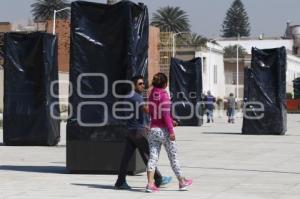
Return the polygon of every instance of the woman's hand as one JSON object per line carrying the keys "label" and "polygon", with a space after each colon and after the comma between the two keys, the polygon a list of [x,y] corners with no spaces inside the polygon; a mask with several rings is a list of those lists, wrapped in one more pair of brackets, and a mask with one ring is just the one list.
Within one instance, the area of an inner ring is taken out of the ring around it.
{"label": "woman's hand", "polygon": [[178,126],[178,122],[174,120],[173,121],[173,126],[176,127]]}
{"label": "woman's hand", "polygon": [[149,108],[147,104],[145,105],[144,105],[142,109],[144,113],[148,113],[149,115]]}
{"label": "woman's hand", "polygon": [[170,134],[170,139],[171,141],[175,141],[176,140],[175,135],[176,134]]}

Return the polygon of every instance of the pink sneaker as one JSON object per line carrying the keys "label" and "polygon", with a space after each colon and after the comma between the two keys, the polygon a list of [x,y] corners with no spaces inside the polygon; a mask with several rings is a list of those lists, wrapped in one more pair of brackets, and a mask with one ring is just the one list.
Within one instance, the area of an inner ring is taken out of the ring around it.
{"label": "pink sneaker", "polygon": [[158,192],[159,192],[159,188],[156,187],[155,184],[151,183],[153,184],[149,184],[146,186],[146,190],[145,191],[149,193]]}
{"label": "pink sneaker", "polygon": [[179,183],[179,189],[180,191],[184,191],[187,190],[188,187],[192,185],[193,182],[192,179],[184,179],[183,183]]}

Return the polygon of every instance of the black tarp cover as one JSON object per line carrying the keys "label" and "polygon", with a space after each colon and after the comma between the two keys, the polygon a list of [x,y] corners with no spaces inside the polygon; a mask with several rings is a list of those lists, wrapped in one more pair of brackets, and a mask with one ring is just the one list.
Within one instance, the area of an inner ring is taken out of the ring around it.
{"label": "black tarp cover", "polygon": [[[251,68],[247,68],[245,71],[244,98],[244,115],[242,131],[245,134],[260,134],[281,135],[285,134],[287,127],[287,122],[285,98],[286,94],[286,51],[284,47],[271,49],[262,49],[252,48],[252,55]],[[264,110],[260,109],[263,105]],[[258,101],[261,105],[257,104]]]}
{"label": "black tarp cover", "polygon": [[51,103],[53,112],[54,116],[59,117],[59,108],[57,94],[58,96],[58,84],[53,89],[53,96],[50,90],[51,82],[59,79],[58,78],[57,47],[57,38],[50,34],[38,32],[32,33],[6,33],[4,39],[5,44],[4,55],[5,59],[4,68],[4,107],[3,130],[4,141],[6,145],[55,145],[59,142],[60,136],[60,120],[51,117]]}
{"label": "black tarp cover", "polygon": [[[74,111],[67,123],[67,140],[74,140],[99,141],[124,141],[125,121],[117,119],[112,115],[112,106],[121,99],[113,95],[113,83],[118,80],[128,80],[135,75],[143,75],[146,82],[148,71],[148,44],[149,24],[147,7],[142,4],[137,4],[127,1],[123,1],[113,5],[95,3],[80,1],[71,3],[72,14],[71,15],[71,45],[70,68],[70,81],[73,85],[73,95],[68,99]],[[105,93],[105,78],[101,77],[103,74],[107,77],[107,95],[100,96]],[[119,94],[123,94],[119,86],[115,91]],[[81,111],[79,112],[77,107],[81,107]],[[93,77],[93,75],[98,75],[98,77]]]}
{"label": "black tarp cover", "polygon": [[[170,83],[169,85],[172,102],[175,108],[173,114],[174,119],[178,120],[181,126],[198,126],[202,125],[203,106],[201,97],[202,91],[202,69],[201,58],[196,58],[189,61],[185,61],[174,58],[171,59],[170,74]],[[191,115],[189,114],[194,113],[192,117],[188,119],[182,118],[178,118],[178,116],[185,117]],[[197,118],[196,111],[199,113]],[[199,103],[199,106],[196,104]],[[191,110],[194,109],[194,111]]]}
{"label": "black tarp cover", "polygon": [[300,99],[300,77],[296,78],[293,82],[294,94],[294,99]]}

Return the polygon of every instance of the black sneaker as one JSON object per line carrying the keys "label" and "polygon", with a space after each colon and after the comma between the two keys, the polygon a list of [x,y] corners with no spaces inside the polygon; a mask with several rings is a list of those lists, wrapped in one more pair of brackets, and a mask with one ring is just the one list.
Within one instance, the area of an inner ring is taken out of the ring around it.
{"label": "black sneaker", "polygon": [[133,189],[126,183],[128,182],[124,182],[123,184],[119,186],[117,185],[115,185],[115,189],[120,190],[128,190]]}

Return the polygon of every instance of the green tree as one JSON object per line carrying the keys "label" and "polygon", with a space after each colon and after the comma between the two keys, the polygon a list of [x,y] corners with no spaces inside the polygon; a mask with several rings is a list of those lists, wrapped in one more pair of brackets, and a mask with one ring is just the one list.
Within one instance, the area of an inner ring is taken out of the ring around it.
{"label": "green tree", "polygon": [[224,21],[222,25],[222,36],[225,37],[235,37],[239,35],[242,36],[250,36],[250,25],[248,15],[241,0],[234,0],[234,1],[229,9],[226,14]]}
{"label": "green tree", "polygon": [[[237,45],[235,45],[231,46],[233,45],[226,47],[224,49],[224,58],[233,58],[237,57]],[[242,48],[244,47],[239,46],[238,51],[239,49],[239,58],[244,58],[247,54],[246,49]]]}
{"label": "green tree", "polygon": [[176,40],[176,44],[179,45],[183,45],[200,46],[206,46],[207,40],[208,42],[207,38],[203,37],[204,36],[199,35],[196,33],[191,33],[189,34],[183,34],[179,36],[178,37]]}
{"label": "green tree", "polygon": [[[69,6],[69,4],[68,0],[36,0],[36,2],[32,4],[31,5],[32,10],[31,11],[33,15],[35,21],[38,20],[48,20],[53,19],[53,14],[54,10],[59,10]],[[69,10],[63,10],[65,11],[58,12],[56,16],[58,20],[59,19],[67,19],[69,16]]]}
{"label": "green tree", "polygon": [[176,33],[181,32],[189,32],[190,30],[190,24],[187,13],[183,10],[182,11],[179,7],[175,7],[167,6],[165,7],[159,8],[153,15],[151,22],[151,25],[158,27],[161,31],[166,32],[172,32]]}

